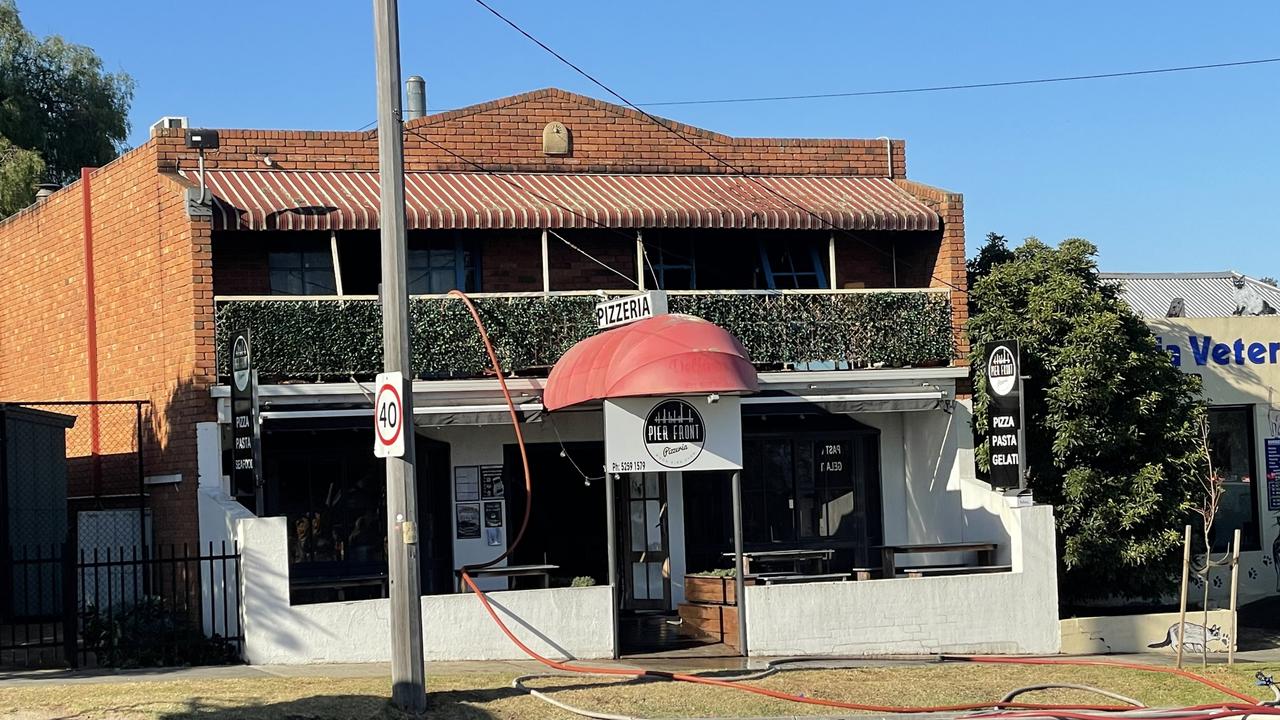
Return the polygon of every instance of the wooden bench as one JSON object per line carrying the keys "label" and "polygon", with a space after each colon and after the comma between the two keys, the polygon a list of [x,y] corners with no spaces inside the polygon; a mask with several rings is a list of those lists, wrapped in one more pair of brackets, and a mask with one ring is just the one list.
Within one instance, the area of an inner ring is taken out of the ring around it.
{"label": "wooden bench", "polygon": [[815,582],[830,582],[847,581],[851,580],[851,575],[847,573],[826,573],[809,575],[799,574],[777,575],[773,575],[762,578],[765,585],[786,584],[793,584]]}
{"label": "wooden bench", "polygon": [[[560,569],[558,565],[546,564],[533,564],[531,565],[519,565],[497,566],[486,568],[469,570],[468,574],[475,579],[489,578],[540,577],[543,588],[549,587],[550,572]],[[466,590],[461,579],[462,570],[456,570],[458,593]]]}
{"label": "wooden bench", "polygon": [[960,565],[950,565],[948,566],[930,566],[902,568],[901,571],[909,578],[964,575],[969,574],[983,574],[1011,572],[1012,565],[982,565],[978,566]]}

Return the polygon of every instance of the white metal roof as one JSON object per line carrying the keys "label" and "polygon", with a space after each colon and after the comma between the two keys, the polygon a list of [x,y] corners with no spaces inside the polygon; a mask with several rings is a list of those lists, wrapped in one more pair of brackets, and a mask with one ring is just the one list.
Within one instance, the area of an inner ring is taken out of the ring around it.
{"label": "white metal roof", "polygon": [[1183,303],[1183,317],[1229,317],[1236,314],[1239,290],[1234,286],[1235,279],[1242,279],[1246,288],[1260,296],[1271,307],[1280,310],[1280,289],[1233,271],[1188,273],[1101,273],[1100,277],[1105,281],[1113,282],[1121,287],[1121,296],[1141,317],[1152,318],[1166,317],[1174,300],[1180,298]]}

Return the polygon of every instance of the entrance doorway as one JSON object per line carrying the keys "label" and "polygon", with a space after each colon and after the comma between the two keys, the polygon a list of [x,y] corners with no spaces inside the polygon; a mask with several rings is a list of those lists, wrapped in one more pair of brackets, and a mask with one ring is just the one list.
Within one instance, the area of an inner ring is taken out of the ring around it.
{"label": "entrance doorway", "polygon": [[618,516],[625,521],[619,523],[622,585],[620,595],[623,610],[668,611],[671,607],[670,559],[670,542],[668,529],[666,481],[666,473],[636,473],[624,476],[619,501],[622,506]]}

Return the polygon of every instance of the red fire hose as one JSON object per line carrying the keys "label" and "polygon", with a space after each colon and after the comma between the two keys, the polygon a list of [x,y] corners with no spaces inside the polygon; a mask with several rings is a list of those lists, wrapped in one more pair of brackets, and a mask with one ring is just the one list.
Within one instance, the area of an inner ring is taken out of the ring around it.
{"label": "red fire hose", "polygon": [[[461,570],[461,579],[476,596],[487,613],[507,637],[529,657],[554,670],[578,673],[664,680],[727,688],[786,701],[851,710],[884,713],[925,713],[991,710],[997,707],[1000,711],[973,716],[1011,718],[1051,716],[1068,720],[1113,720],[1114,715],[1089,714],[1085,711],[1114,713],[1134,709],[1125,705],[1058,705],[999,701],[982,703],[930,706],[896,706],[856,703],[790,694],[730,680],[711,678],[692,674],[571,664],[550,659],[539,654],[518,638],[496,613],[484,591],[478,588],[468,571],[492,566],[510,556],[522,540],[530,518],[533,490],[528,460],[519,417],[499,362],[479,312],[469,297],[460,290],[452,290],[449,294],[460,299],[469,311],[476,325],[509,411],[522,462],[526,495],[526,503],[521,524],[515,537],[504,552],[485,563],[465,566]],[[1216,720],[1233,714],[1280,715],[1280,708],[1262,705],[1258,700],[1205,677],[1181,669],[1135,663],[1092,659],[992,657],[988,656],[944,656],[944,659],[992,664],[1100,666],[1121,668],[1172,675],[1197,682],[1234,698],[1240,702],[1198,706],[1178,709],[1177,720]]]}

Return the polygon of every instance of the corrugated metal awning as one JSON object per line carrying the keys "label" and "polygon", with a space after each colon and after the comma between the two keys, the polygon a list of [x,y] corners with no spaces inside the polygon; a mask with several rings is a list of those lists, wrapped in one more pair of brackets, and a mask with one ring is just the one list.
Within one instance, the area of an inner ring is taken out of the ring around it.
{"label": "corrugated metal awning", "polygon": [[[887,178],[768,176],[548,174],[406,173],[406,210],[409,229],[570,228],[674,228],[753,229],[938,230],[939,215]],[[272,230],[332,230],[378,228],[379,175],[373,172],[212,170],[204,175],[215,202],[214,227],[221,229]],[[197,172],[182,171],[187,179],[197,183]]]}

